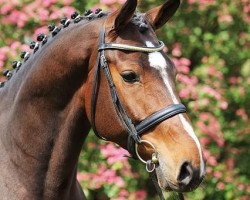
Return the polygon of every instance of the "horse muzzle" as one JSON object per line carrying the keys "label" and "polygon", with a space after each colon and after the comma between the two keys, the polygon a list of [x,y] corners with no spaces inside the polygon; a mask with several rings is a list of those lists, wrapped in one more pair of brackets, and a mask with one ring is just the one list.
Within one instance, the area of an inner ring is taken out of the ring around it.
{"label": "horse muzzle", "polygon": [[155,169],[156,175],[157,175],[158,183],[162,190],[170,191],[183,192],[189,192],[195,190],[200,185],[203,180],[205,176],[205,174],[200,174],[200,169],[195,167],[190,163],[185,161],[177,168],[178,170],[177,172],[173,172],[172,168],[162,159],[160,155],[159,156],[159,163]]}

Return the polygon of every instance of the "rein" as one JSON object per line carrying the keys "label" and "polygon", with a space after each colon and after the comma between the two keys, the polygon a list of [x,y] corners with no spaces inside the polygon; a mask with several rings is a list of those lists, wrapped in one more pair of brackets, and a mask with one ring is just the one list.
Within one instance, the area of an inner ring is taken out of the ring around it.
{"label": "rein", "polygon": [[[149,53],[162,51],[164,44],[162,41],[159,41],[159,46],[155,47],[141,47],[123,44],[111,43],[105,43],[105,26],[103,26],[100,35],[99,42],[97,59],[94,73],[92,90],[91,99],[91,118],[92,128],[97,137],[101,139],[106,140],[106,138],[102,137],[98,132],[96,128],[95,121],[96,99],[100,72],[100,68],[102,68],[104,72],[106,78],[110,89],[112,101],[115,108],[117,114],[122,124],[125,128],[128,134],[127,149],[134,158],[139,158],[142,162],[146,164],[146,170],[150,172],[150,176],[153,182],[160,197],[160,199],[164,199],[162,191],[158,183],[157,178],[155,172],[155,168],[158,163],[157,153],[155,147],[149,141],[141,140],[140,135],[151,128],[164,121],[178,114],[186,112],[186,107],[182,104],[173,104],[166,107],[160,110],[149,116],[138,124],[134,124],[132,120],[126,113],[118,94],[109,69],[108,63],[105,56],[105,50],[120,50],[138,52]],[[145,161],[140,157],[137,149],[139,144],[148,143],[155,151],[152,156],[152,160]]]}

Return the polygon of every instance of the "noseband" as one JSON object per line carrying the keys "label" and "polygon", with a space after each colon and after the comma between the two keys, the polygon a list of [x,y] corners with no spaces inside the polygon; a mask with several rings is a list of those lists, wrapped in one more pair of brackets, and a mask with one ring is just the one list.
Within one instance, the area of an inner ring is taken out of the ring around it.
{"label": "noseband", "polygon": [[134,158],[138,157],[135,151],[135,144],[140,144],[141,140],[140,135],[151,128],[155,126],[163,121],[168,119],[178,114],[186,112],[186,107],[182,104],[173,104],[167,107],[160,110],[149,116],[138,124],[134,124],[130,117],[126,113],[118,94],[113,81],[105,55],[105,50],[118,50],[147,53],[158,52],[162,50],[164,46],[164,43],[160,41],[158,47],[142,47],[134,46],[123,44],[109,43],[105,43],[105,27],[103,26],[100,34],[98,52],[97,61],[95,66],[94,79],[92,90],[91,103],[91,118],[92,126],[93,130],[97,137],[107,140],[99,134],[96,128],[95,123],[95,115],[97,87],[99,80],[99,75],[100,67],[102,68],[107,79],[111,94],[113,104],[115,108],[117,114],[122,124],[125,128],[128,133],[128,137],[127,148],[128,150]]}

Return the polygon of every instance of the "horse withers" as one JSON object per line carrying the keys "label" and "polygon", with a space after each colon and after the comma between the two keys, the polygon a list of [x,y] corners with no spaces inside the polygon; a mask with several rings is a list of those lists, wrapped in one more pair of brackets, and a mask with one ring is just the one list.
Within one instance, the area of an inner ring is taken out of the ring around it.
{"label": "horse withers", "polygon": [[51,35],[47,36],[40,34],[37,42],[32,42],[33,53],[23,53],[23,62],[14,62],[15,70],[6,74],[10,80],[1,84],[0,93],[1,98],[0,105],[0,153],[0,192],[3,199],[85,199],[84,195],[79,184],[76,179],[77,165],[78,158],[84,141],[91,127],[100,138],[112,141],[129,150],[131,154],[146,163],[147,170],[156,174],[158,186],[163,190],[173,190],[179,192],[191,191],[200,185],[205,173],[205,168],[200,145],[187,116],[185,107],[180,102],[175,89],[175,82],[176,70],[174,64],[163,52],[163,43],[158,41],[154,31],[166,23],[176,11],[180,2],[176,0],[168,0],[162,5],[142,14],[135,11],[137,6],[137,0],[128,0],[122,8],[112,13],[105,13],[98,9],[95,13],[87,11],[84,16],[74,13],[70,19],[62,19],[62,26],[50,26]]}

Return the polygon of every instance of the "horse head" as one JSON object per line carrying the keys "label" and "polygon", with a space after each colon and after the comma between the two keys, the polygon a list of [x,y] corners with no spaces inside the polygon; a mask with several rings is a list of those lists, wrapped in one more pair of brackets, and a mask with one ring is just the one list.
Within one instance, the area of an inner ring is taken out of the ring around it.
{"label": "horse head", "polygon": [[[142,14],[136,12],[137,0],[128,0],[121,9],[109,15],[103,23],[103,29],[100,35],[98,48],[99,53],[95,53],[91,60],[92,66],[88,80],[88,85],[86,91],[86,109],[89,120],[98,136],[104,139],[112,141],[127,149],[134,155],[147,164],[148,172],[150,167],[155,168],[159,184],[162,189],[180,191],[178,192],[190,191],[197,187],[203,179],[205,172],[205,168],[200,144],[195,134],[189,119],[185,111],[185,107],[181,104],[175,88],[175,78],[177,73],[174,64],[171,60],[162,50],[162,42],[159,42],[156,36],[155,31],[164,25],[174,14],[179,6],[179,1],[173,0],[169,0],[162,5]],[[152,154],[155,160],[152,164]],[[98,67],[103,68],[99,72]],[[167,114],[171,115],[164,118]]]}

